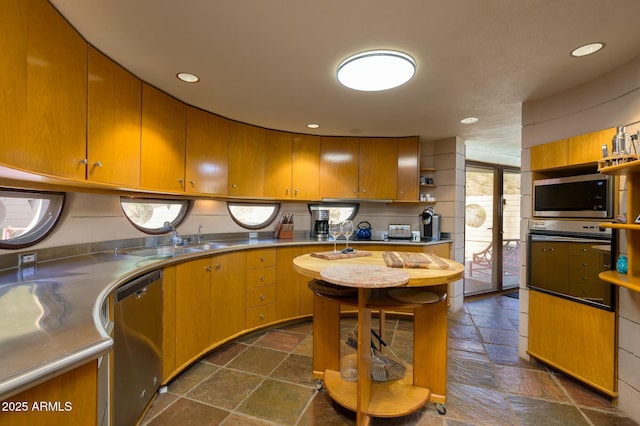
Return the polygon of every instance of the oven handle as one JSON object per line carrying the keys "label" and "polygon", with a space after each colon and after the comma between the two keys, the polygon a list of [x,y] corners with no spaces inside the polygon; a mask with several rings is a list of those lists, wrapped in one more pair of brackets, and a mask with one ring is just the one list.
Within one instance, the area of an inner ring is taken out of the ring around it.
{"label": "oven handle", "polygon": [[610,239],[596,239],[585,237],[565,236],[553,235],[549,235],[535,234],[531,233],[529,234],[531,241],[561,242],[583,242],[590,243],[605,244],[610,243]]}

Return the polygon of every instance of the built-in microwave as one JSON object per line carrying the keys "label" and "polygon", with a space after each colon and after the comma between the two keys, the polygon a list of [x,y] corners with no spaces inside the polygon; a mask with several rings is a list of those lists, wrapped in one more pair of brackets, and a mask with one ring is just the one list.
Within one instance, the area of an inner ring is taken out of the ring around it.
{"label": "built-in microwave", "polygon": [[534,180],[533,195],[533,217],[568,218],[613,218],[614,180],[612,176],[597,174],[587,174],[564,177]]}

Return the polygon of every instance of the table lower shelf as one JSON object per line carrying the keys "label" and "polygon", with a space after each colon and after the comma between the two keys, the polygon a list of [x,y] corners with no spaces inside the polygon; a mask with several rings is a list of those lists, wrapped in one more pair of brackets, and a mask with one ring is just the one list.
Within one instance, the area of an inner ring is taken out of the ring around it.
{"label": "table lower shelf", "polygon": [[[364,414],[375,417],[397,417],[410,414],[422,408],[429,400],[430,390],[425,388],[413,386],[410,372],[408,370],[406,379],[387,382],[372,382],[371,397]],[[339,371],[331,370],[326,370],[324,374],[324,386],[332,399],[342,406],[352,411],[357,411],[357,382],[349,382],[342,379]]]}

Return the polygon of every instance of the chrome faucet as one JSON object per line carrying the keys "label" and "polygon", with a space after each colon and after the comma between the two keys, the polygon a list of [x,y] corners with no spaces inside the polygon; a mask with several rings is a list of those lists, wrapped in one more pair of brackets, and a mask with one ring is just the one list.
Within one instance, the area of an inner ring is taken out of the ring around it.
{"label": "chrome faucet", "polygon": [[201,233],[203,226],[202,224],[199,224],[198,229],[197,239],[197,243],[200,244],[202,242],[201,237]]}
{"label": "chrome faucet", "polygon": [[172,238],[171,240],[174,247],[182,244],[183,243],[183,239],[182,238],[175,227],[171,222],[167,221],[164,224],[164,226],[170,229],[172,233]]}

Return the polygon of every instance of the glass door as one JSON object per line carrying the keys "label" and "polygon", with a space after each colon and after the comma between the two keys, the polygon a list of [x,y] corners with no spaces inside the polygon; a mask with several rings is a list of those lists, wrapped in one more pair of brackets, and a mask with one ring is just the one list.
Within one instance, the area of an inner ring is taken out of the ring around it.
{"label": "glass door", "polygon": [[465,258],[465,295],[474,295],[498,291],[519,286],[520,252],[520,174],[519,170],[495,165],[468,162],[466,169]]}

